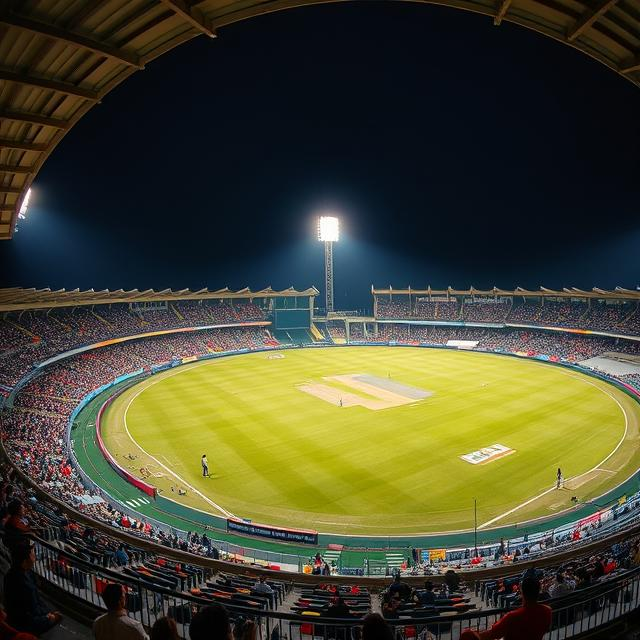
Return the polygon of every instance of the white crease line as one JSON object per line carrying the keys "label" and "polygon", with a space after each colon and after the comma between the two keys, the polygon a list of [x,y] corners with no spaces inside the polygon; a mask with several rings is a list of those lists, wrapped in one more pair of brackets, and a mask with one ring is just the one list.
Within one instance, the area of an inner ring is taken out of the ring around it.
{"label": "white crease line", "polygon": [[[626,412],[617,398],[612,395],[609,391],[588,380],[584,380],[580,377],[576,376],[564,371],[558,372],[569,376],[575,379],[591,385],[600,390],[614,400],[622,412],[625,420],[625,429],[622,438],[612,452],[607,455],[604,459],[591,469],[579,475],[565,479],[565,484],[571,480],[575,480],[596,471],[607,471],[598,468],[609,460],[617,451],[623,443],[626,438],[628,431],[628,417]],[[553,491],[557,489],[555,485],[550,488],[506,512],[478,526],[478,529],[483,529],[526,506]]]}
{"label": "white crease line", "polygon": [[178,371],[170,375],[164,376],[153,381],[135,394],[129,401],[125,410],[123,421],[126,433],[133,443],[136,446],[170,474],[209,504],[229,518],[235,518],[236,516],[219,505],[210,499],[201,492],[195,488],[157,459],[143,449],[140,444],[135,441],[128,430],[127,417],[128,411],[132,403],[139,395],[158,382],[182,372]]}

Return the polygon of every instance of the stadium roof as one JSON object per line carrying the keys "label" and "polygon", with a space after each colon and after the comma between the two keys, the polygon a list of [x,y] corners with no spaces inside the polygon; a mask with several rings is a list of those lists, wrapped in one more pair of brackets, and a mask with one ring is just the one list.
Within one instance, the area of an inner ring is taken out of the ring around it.
{"label": "stadium roof", "polygon": [[377,289],[372,286],[371,291],[373,295],[388,295],[449,296],[505,296],[554,298],[558,297],[571,298],[589,298],[594,299],[640,301],[640,290],[632,290],[619,287],[612,291],[594,288],[589,291],[573,288],[564,288],[560,290],[554,290],[542,287],[537,290],[529,290],[519,287],[514,290],[500,289],[496,287],[486,290],[482,290],[472,287],[466,290],[450,288],[442,289],[432,289],[430,285],[423,289],[416,289],[409,287],[405,289],[395,289],[391,287],[384,289]]}
{"label": "stadium roof", "polygon": [[[29,187],[45,160],[64,136],[84,114],[121,82],[157,57],[178,45],[199,35],[214,37],[221,26],[266,13],[326,0],[4,0],[0,4],[0,239],[12,238],[19,209]],[[590,55],[640,87],[640,0],[438,0],[437,3],[488,15],[498,25],[505,20],[533,29]]]}
{"label": "stadium roof", "polygon": [[63,289],[53,291],[49,289],[0,288],[0,312],[61,307],[71,307],[87,305],[126,303],[142,303],[187,300],[214,299],[250,299],[257,298],[318,296],[319,291],[313,287],[299,291],[291,287],[280,292],[269,287],[255,292],[247,288],[236,291],[225,288],[214,291],[205,288],[195,291],[184,289],[176,291],[169,289],[158,291],[150,289],[141,291],[137,289],[126,291],[121,289],[113,291],[107,290],[96,291],[92,289],[84,291],[77,289],[70,291]]}

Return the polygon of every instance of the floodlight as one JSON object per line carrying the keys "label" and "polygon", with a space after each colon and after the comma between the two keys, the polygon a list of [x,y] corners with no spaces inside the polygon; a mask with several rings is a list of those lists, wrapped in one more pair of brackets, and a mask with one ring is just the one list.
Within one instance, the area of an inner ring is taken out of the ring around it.
{"label": "floodlight", "polygon": [[318,219],[318,240],[324,243],[325,253],[325,273],[326,295],[326,314],[333,312],[333,243],[339,241],[339,218],[331,216],[320,216]]}
{"label": "floodlight", "polygon": [[337,242],[339,239],[339,220],[337,217],[327,216],[320,216],[318,222],[318,240],[324,242]]}
{"label": "floodlight", "polygon": [[31,197],[31,188],[29,188],[25,195],[20,208],[18,215],[19,219],[25,219],[29,205],[30,195]]}

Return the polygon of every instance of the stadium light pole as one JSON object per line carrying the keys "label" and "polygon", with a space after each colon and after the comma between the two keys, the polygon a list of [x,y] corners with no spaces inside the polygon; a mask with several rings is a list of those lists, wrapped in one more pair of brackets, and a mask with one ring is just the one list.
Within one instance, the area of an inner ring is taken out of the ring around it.
{"label": "stadium light pole", "polygon": [[333,243],[339,241],[339,218],[330,216],[320,216],[318,219],[318,240],[324,243],[325,255],[325,305],[327,314],[333,311],[334,300],[333,285]]}

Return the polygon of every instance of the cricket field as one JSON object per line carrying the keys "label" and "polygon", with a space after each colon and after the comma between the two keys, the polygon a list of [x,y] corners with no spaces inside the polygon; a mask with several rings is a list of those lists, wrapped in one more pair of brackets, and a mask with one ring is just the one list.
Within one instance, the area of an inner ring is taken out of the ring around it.
{"label": "cricket field", "polygon": [[[105,444],[116,460],[133,474],[156,486],[163,496],[216,515],[230,515],[268,524],[352,535],[399,535],[466,530],[474,526],[474,498],[480,530],[552,516],[570,508],[572,495],[583,501],[594,499],[626,480],[640,467],[638,402],[613,385],[570,369],[528,359],[473,352],[407,347],[371,347],[296,349],[241,354],[184,365],[153,376],[123,392],[106,411],[101,425]],[[208,456],[211,477],[202,477],[201,454]],[[565,476],[562,488],[556,488],[557,468]]]}

